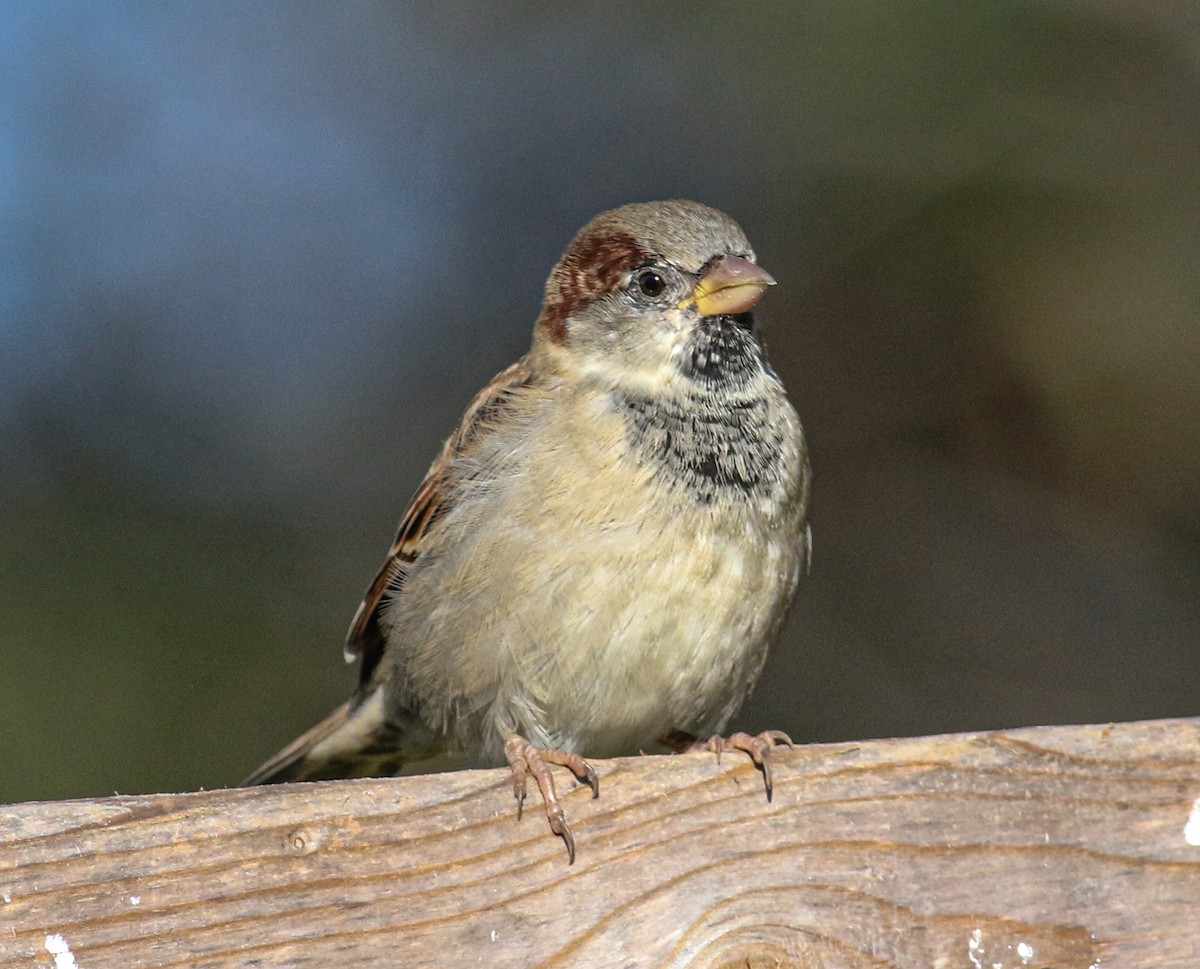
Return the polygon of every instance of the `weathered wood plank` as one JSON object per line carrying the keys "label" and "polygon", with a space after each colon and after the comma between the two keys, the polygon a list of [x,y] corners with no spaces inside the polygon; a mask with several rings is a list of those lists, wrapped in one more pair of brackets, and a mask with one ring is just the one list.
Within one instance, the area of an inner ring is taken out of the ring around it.
{"label": "weathered wood plank", "polygon": [[0,965],[96,968],[134,966],[542,966],[1065,967],[1069,968],[1200,967],[1200,844],[1200,762],[1199,719],[1117,725],[1024,729],[994,733],[806,747],[779,755],[774,804],[766,803],[760,778],[743,758],[696,755],[599,761],[603,796],[594,802],[579,788],[565,798],[580,850],[574,867],[536,809],[518,824],[503,771],[478,771],[417,778],[16,805],[0,810]]}

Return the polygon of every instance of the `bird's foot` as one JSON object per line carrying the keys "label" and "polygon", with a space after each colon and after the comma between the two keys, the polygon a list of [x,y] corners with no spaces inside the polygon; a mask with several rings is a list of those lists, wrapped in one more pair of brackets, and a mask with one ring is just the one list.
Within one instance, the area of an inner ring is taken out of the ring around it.
{"label": "bird's foot", "polygon": [[785,745],[793,749],[795,745],[786,733],[776,730],[767,730],[753,736],[740,731],[726,738],[716,734],[706,741],[681,731],[673,731],[660,741],[678,752],[706,751],[715,753],[719,764],[722,753],[727,750],[738,750],[746,753],[763,773],[768,803],[773,797],[772,749],[777,745]]}
{"label": "bird's foot", "polygon": [[532,775],[542,797],[550,827],[553,833],[562,838],[567,848],[569,864],[575,861],[575,842],[564,812],[555,791],[550,765],[566,766],[581,780],[587,783],[592,790],[594,799],[599,796],[599,782],[595,771],[582,756],[558,749],[538,747],[519,735],[513,734],[505,741],[504,750],[511,769],[513,792],[518,804],[517,816],[520,821],[526,793],[526,776]]}

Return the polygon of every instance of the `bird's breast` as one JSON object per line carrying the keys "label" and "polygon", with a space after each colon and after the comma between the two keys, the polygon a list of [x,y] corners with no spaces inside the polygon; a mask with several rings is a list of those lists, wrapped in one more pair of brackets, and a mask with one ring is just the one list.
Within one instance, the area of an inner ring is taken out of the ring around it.
{"label": "bird's breast", "polygon": [[389,618],[413,701],[466,744],[481,733],[485,750],[497,751],[506,731],[517,730],[532,740],[601,755],[635,752],[671,730],[717,730],[752,685],[792,595],[803,553],[802,447],[792,411],[774,416],[768,403],[747,403],[728,413],[695,413],[688,401],[666,406],[643,399],[587,395],[496,448],[489,488],[466,500],[442,522],[448,550],[418,564]]}

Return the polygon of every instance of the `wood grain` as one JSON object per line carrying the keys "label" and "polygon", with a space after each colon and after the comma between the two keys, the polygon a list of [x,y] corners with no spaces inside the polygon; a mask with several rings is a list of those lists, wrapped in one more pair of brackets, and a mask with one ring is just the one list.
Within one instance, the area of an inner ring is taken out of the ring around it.
{"label": "wood grain", "polygon": [[1063,727],[807,747],[779,753],[773,804],[746,758],[700,754],[600,761],[601,799],[578,787],[564,797],[580,849],[574,867],[536,809],[517,824],[504,771],[478,771],[414,778],[15,805],[0,811],[0,965],[90,969],[133,966],[452,966],[931,967],[950,969],[1200,967],[1200,846],[1188,843],[1200,839],[1200,724],[1200,719],[1101,726]]}

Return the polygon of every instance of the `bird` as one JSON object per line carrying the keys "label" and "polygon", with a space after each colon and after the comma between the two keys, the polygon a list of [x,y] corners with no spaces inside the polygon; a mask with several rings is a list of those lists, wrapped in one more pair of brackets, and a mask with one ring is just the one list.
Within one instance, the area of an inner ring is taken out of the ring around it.
{"label": "bird", "polygon": [[727,214],[695,201],[631,203],[599,214],[579,230],[550,274],[528,353],[502,371],[473,399],[403,512],[395,540],[357,611],[346,639],[345,658],[360,664],[358,686],[349,700],[245,779],[242,785],[508,765],[519,817],[530,777],[540,792],[551,830],[575,860],[575,839],[555,789],[551,766],[566,767],[598,797],[599,778],[588,760],[658,750],[743,749],[761,769],[771,798],[771,749],[792,740],[779,730],[721,735],[758,678],[809,561],[811,469],[801,422],[767,356],[752,310],[776,280],[760,266],[743,230]]}

